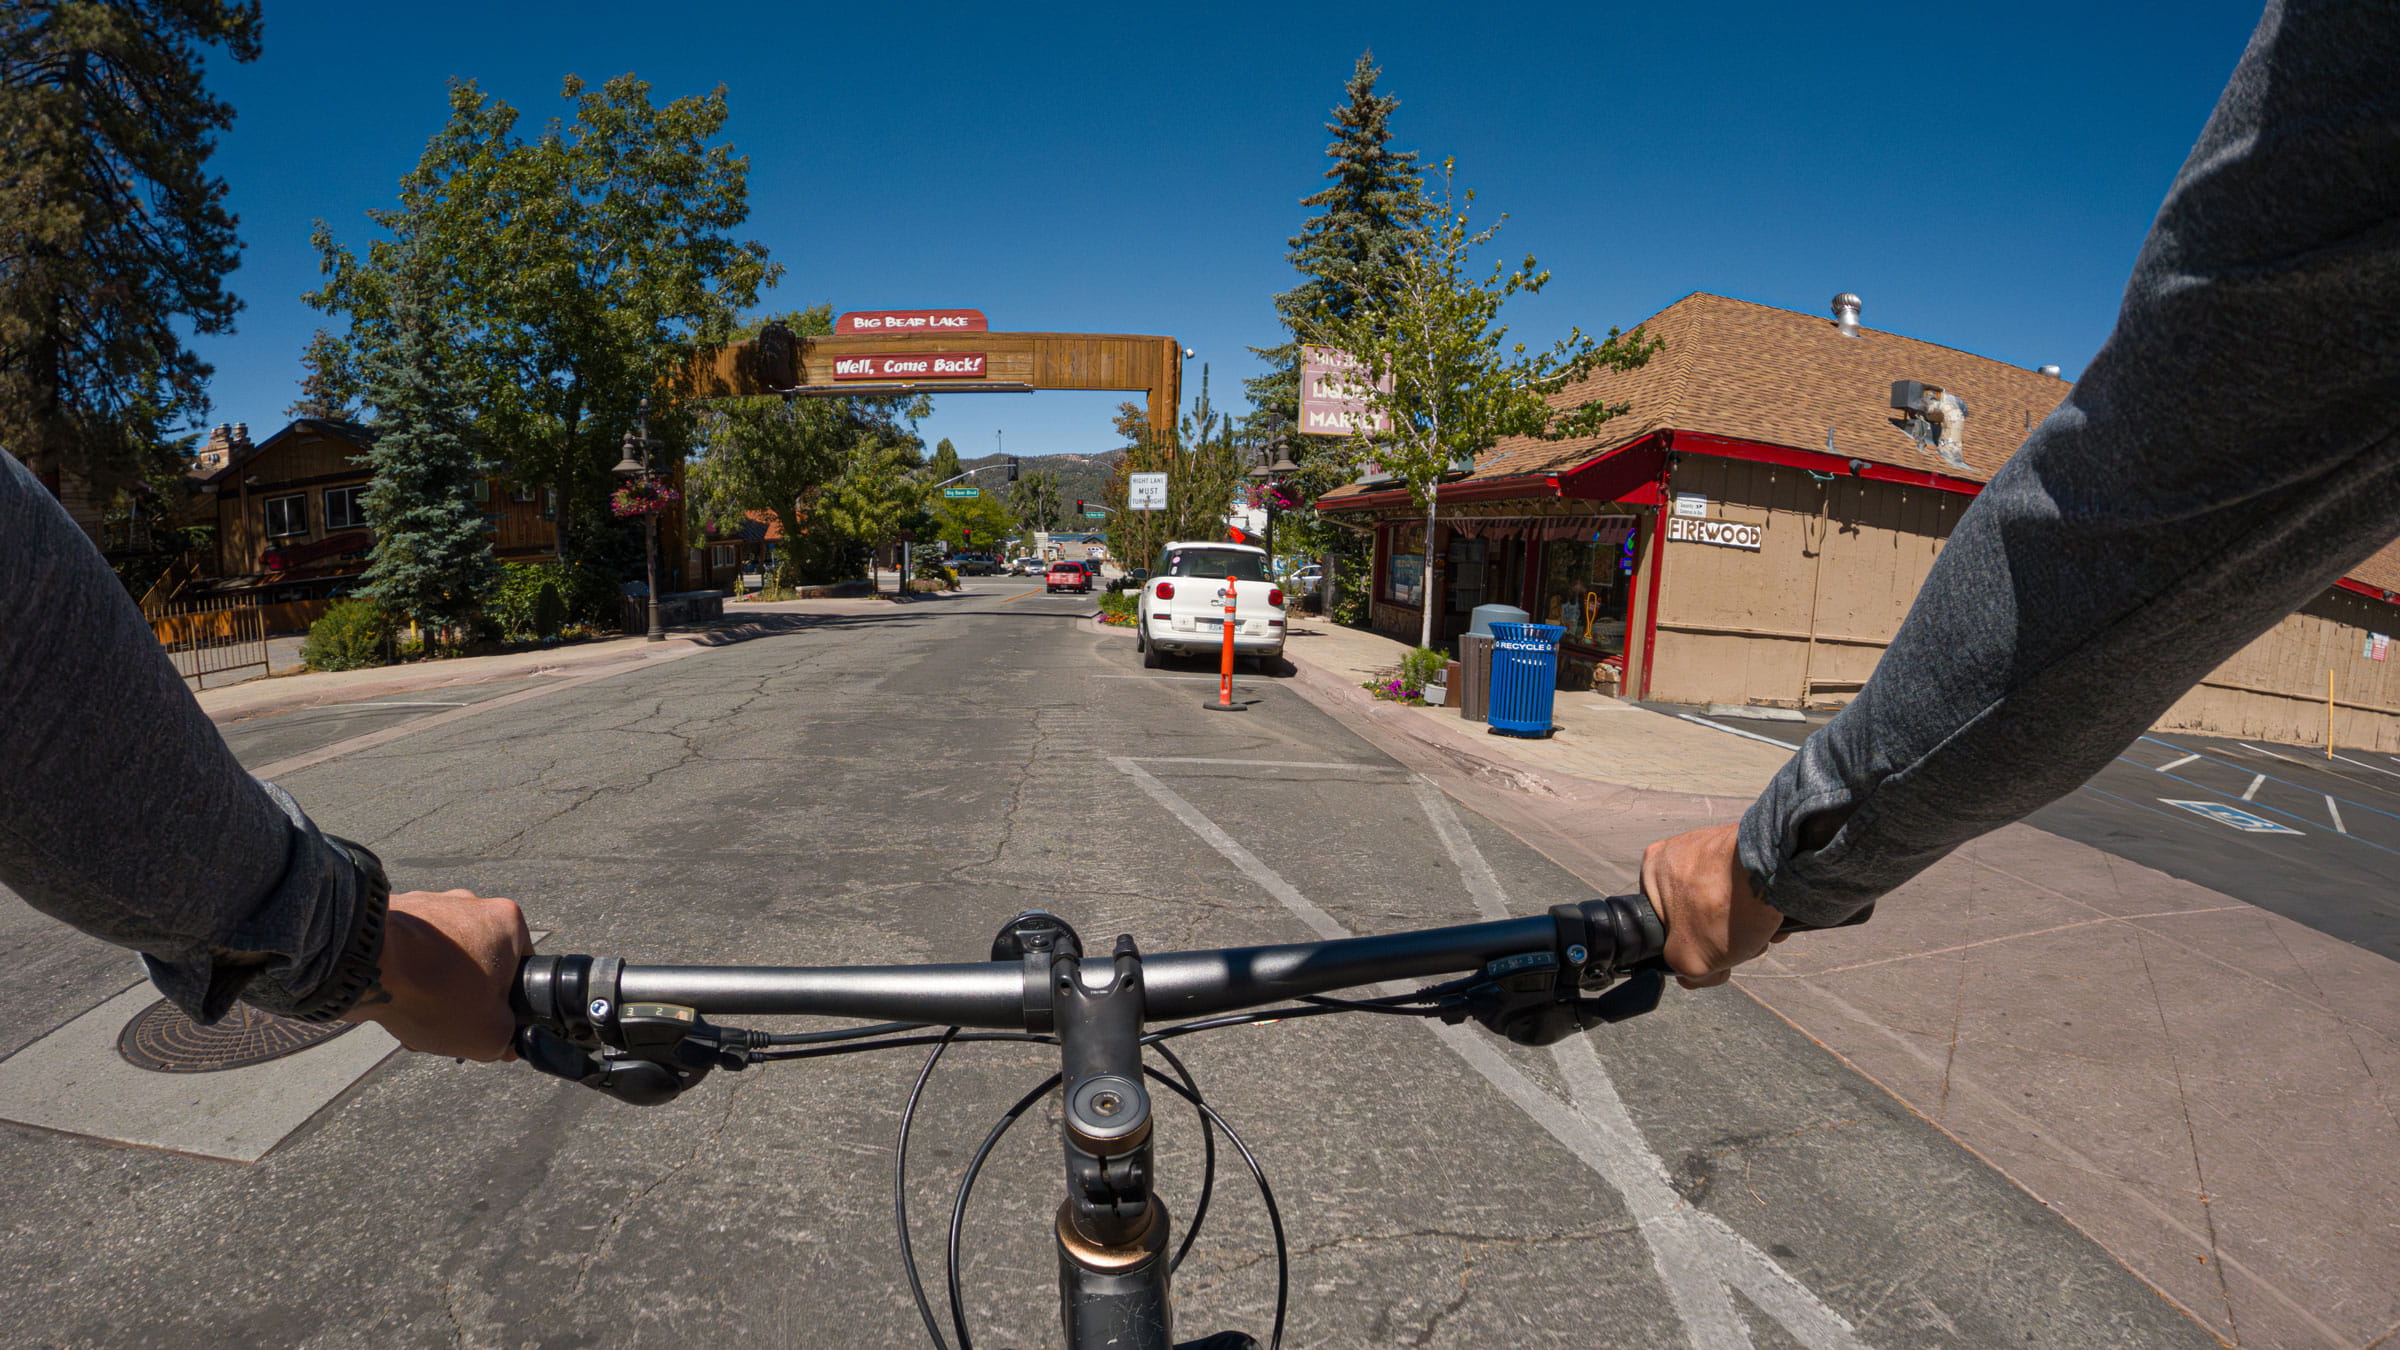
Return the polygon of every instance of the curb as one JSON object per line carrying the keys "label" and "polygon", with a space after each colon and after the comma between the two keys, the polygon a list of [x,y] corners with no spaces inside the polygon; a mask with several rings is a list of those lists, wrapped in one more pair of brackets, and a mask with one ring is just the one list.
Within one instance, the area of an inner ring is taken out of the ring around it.
{"label": "curb", "polygon": [[[655,645],[634,637],[551,653],[524,653],[529,657],[541,657],[515,666],[465,671],[441,669],[445,662],[431,662],[380,678],[274,691],[274,696],[242,701],[231,707],[210,708],[204,700],[200,708],[214,723],[222,724],[393,694],[455,688],[542,676],[586,673],[588,669],[618,665],[630,668],[654,660],[657,651],[716,645],[765,634],[764,630],[746,632],[755,625],[730,625],[726,627],[672,633]],[[302,682],[317,674],[339,674],[347,672],[310,672],[299,675],[276,677],[279,681]],[[202,694],[249,689],[252,683],[247,681]]]}

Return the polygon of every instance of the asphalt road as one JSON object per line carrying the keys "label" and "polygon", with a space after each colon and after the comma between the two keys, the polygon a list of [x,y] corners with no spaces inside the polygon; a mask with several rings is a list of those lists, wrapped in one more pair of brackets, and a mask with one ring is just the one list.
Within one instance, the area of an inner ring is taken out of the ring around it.
{"label": "asphalt road", "polygon": [[[378,848],[402,887],[463,887],[520,898],[553,949],[647,961],[829,964],[982,959],[1000,922],[1028,905],[1060,911],[1097,947],[1127,931],[1153,952],[1473,921],[1587,893],[1497,824],[1455,805],[1274,680],[1244,680],[1247,714],[1206,714],[1195,671],[1142,672],[1126,638],[1087,627],[1088,601],[997,578],[953,596],[825,620],[476,712],[355,706],[236,724],[229,739],[252,765],[304,757],[421,715],[448,721],[291,772],[283,780],[327,827]],[[1670,992],[1659,1013],[1544,1052],[1389,1018],[1319,1017],[1181,1040],[1200,1083],[1268,1167],[1291,1239],[1292,1346],[2208,1346],[2216,1343],[2048,1210],[1737,991]],[[0,1255],[22,1277],[0,1285],[6,1340],[35,1345],[911,1346],[924,1343],[892,1243],[890,1141],[918,1056],[893,1052],[721,1073],[672,1106],[640,1111],[517,1068],[394,1056],[249,1167],[11,1127],[0,1134]],[[1055,1344],[1054,1262],[1046,1231],[1060,1188],[1053,1114],[1038,1111],[997,1150],[966,1223],[966,1302],[978,1346]],[[910,1188],[919,1250],[935,1263],[956,1173],[999,1111],[1047,1071],[1037,1046],[969,1046],[946,1059],[921,1114]],[[12,1050],[128,988],[127,959],[0,898],[0,1048]],[[1263,1210],[1229,1155],[1206,1229],[1178,1278],[1179,1334],[1268,1329],[1275,1267]],[[1199,1149],[1186,1116],[1161,1121],[1163,1192],[1177,1217],[1193,1212]],[[427,703],[490,699],[528,685],[429,695]]]}
{"label": "asphalt road", "polygon": [[[2400,957],[2400,757],[2367,751],[2300,747],[2176,733],[2146,734],[2077,791],[2026,818],[2032,825],[2275,912],[2387,958]],[[1803,723],[1725,716],[1707,720],[1795,745],[1831,715],[1813,713]],[[1665,715],[1699,715],[1698,710],[1655,705]]]}

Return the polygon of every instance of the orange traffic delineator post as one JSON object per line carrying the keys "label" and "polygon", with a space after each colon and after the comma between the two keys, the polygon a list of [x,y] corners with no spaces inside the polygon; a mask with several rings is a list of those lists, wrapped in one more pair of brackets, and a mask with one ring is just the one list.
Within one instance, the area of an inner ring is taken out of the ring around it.
{"label": "orange traffic delineator post", "polygon": [[1228,576],[1225,585],[1225,607],[1222,631],[1220,684],[1217,702],[1203,703],[1204,709],[1219,711],[1245,711],[1247,707],[1233,702],[1234,635],[1236,622],[1238,585],[1235,578]]}

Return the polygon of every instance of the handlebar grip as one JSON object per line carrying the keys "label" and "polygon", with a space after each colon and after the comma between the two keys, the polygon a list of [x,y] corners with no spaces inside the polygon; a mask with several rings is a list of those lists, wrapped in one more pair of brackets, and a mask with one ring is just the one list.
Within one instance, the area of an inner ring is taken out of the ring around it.
{"label": "handlebar grip", "polygon": [[[1660,935],[1660,944],[1642,959],[1619,964],[1619,969],[1629,971],[1654,970],[1667,974],[1676,973],[1663,957],[1664,924],[1645,895],[1636,894],[1622,897],[1610,897],[1612,907],[1623,901],[1633,912],[1647,917],[1648,922]],[[1874,904],[1870,904],[1836,924],[1822,926],[1808,924],[1789,916],[1784,917],[1776,936],[1863,924],[1874,916]]]}

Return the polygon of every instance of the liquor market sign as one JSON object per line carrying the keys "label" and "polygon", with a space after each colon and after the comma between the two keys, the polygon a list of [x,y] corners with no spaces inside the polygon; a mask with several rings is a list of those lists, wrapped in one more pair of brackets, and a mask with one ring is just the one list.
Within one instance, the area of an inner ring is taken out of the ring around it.
{"label": "liquor market sign", "polygon": [[837,357],[833,363],[833,377],[837,380],[902,380],[984,379],[987,372],[987,359],[984,353],[896,353]]}
{"label": "liquor market sign", "polygon": [[1307,343],[1301,347],[1301,422],[1298,429],[1305,435],[1346,436],[1359,429],[1371,432],[1387,432],[1392,428],[1388,414],[1368,409],[1368,396],[1373,391],[1391,392],[1394,384],[1389,373],[1369,384],[1364,363],[1345,351]]}
{"label": "liquor market sign", "polygon": [[1761,524],[1709,519],[1694,519],[1678,515],[1667,518],[1667,538],[1671,541],[1695,542],[1754,551],[1761,550],[1763,542],[1763,528]]}
{"label": "liquor market sign", "polygon": [[835,335],[925,334],[985,332],[989,329],[987,317],[980,311],[971,309],[930,309],[924,310],[858,311],[844,313],[836,320]]}

